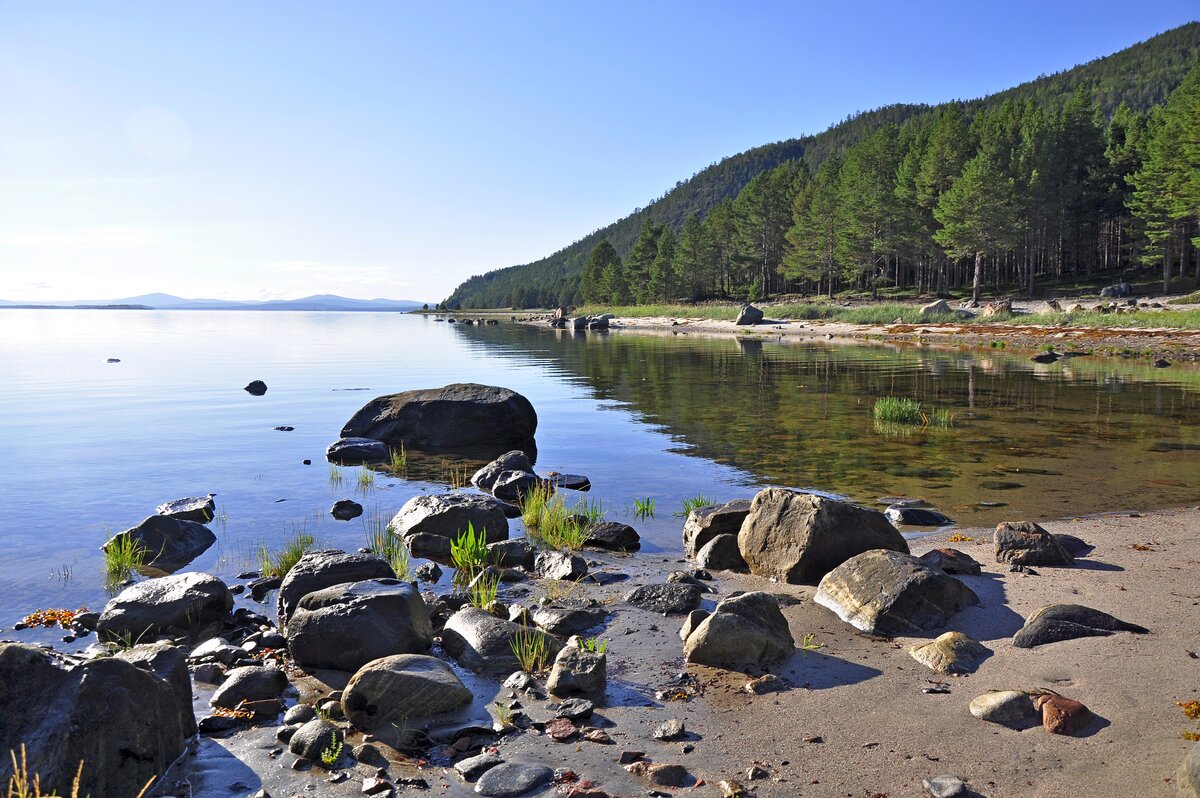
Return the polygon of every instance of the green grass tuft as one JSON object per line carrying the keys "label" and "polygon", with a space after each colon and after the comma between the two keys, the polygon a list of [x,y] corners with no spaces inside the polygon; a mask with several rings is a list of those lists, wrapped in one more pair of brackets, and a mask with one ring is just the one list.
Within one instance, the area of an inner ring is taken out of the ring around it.
{"label": "green grass tuft", "polygon": [[562,496],[551,485],[543,483],[536,486],[525,495],[522,507],[522,519],[528,533],[540,539],[547,545],[557,549],[580,550],[586,541],[587,527],[603,518],[604,510],[599,501],[588,502],[576,508],[569,508]]}
{"label": "green grass tuft", "polygon": [[470,582],[487,564],[488,555],[486,537],[486,530],[480,529],[477,533],[470,521],[467,528],[451,541],[451,560],[456,570],[456,580],[462,583]]}
{"label": "green grass tuft", "polygon": [[368,550],[388,563],[396,574],[397,578],[403,581],[412,581],[410,566],[411,555],[407,544],[397,536],[392,534],[387,528],[388,522],[378,507],[363,516]]}
{"label": "green grass tuft", "polygon": [[922,423],[921,403],[910,398],[902,397],[882,397],[875,402],[873,409],[873,415],[876,421],[888,423],[917,425]]}
{"label": "green grass tuft", "polygon": [[273,552],[269,550],[265,542],[261,544],[257,553],[260,573],[265,577],[283,577],[314,544],[315,540],[313,536],[302,531],[296,531],[291,538],[287,540],[281,549]]}
{"label": "green grass tuft", "polygon": [[674,516],[687,518],[694,510],[717,503],[717,501],[701,494],[686,498],[682,502],[681,510],[673,514]]}
{"label": "green grass tuft", "polygon": [[644,520],[648,518],[653,519],[655,511],[655,499],[647,497],[643,499],[634,499],[635,508],[634,515],[639,519]]}
{"label": "green grass tuft", "polygon": [[510,646],[519,663],[521,670],[531,674],[537,673],[544,669],[548,663],[550,656],[549,648],[545,634],[538,629],[522,626],[513,636],[510,641]]}
{"label": "green grass tuft", "polygon": [[120,535],[104,546],[102,550],[104,555],[105,565],[105,584],[110,587],[118,585],[131,578],[133,574],[147,562],[149,558],[146,549],[136,539],[129,535]]}

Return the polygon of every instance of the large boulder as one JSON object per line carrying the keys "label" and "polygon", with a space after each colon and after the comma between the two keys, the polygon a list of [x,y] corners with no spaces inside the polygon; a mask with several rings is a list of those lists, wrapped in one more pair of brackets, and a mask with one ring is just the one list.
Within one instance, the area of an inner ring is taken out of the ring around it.
{"label": "large boulder", "polygon": [[141,645],[118,652],[115,656],[157,676],[167,682],[175,693],[180,725],[188,737],[195,734],[197,728],[193,706],[192,684],[188,668],[188,649],[164,641],[151,644]]}
{"label": "large boulder", "polygon": [[762,321],[764,317],[763,311],[751,304],[747,304],[741,308],[735,321],[735,325],[742,326],[755,325]]}
{"label": "large boulder", "polygon": [[1176,792],[1177,798],[1200,798],[1200,742],[1193,746],[1185,757],[1176,775]]}
{"label": "large boulder", "polygon": [[97,629],[100,639],[130,643],[151,642],[159,635],[195,635],[206,626],[227,616],[234,605],[232,595],[224,582],[215,576],[199,573],[187,573],[147,580],[128,587],[108,602],[100,616]]}
{"label": "large boulder", "polygon": [[288,648],[295,662],[302,667],[318,667],[354,672],[370,661],[395,654],[424,653],[430,649],[433,635],[428,612],[419,593],[413,585],[394,579],[373,579],[354,583],[338,585],[310,593],[301,598],[287,625]]}
{"label": "large boulder", "polygon": [[1024,522],[1002,522],[996,528],[994,539],[995,558],[997,562],[1028,566],[1069,567],[1074,565],[1074,559],[1053,535],[1036,523],[1028,521]]}
{"label": "large boulder", "polygon": [[1127,297],[1132,295],[1132,286],[1125,282],[1108,286],[1101,289],[1100,296],[1107,298],[1118,298]]}
{"label": "large boulder", "polygon": [[513,641],[518,635],[540,638],[545,648],[547,662],[562,648],[554,638],[540,630],[525,627],[497,617],[479,608],[467,606],[455,613],[447,622],[442,632],[442,646],[461,665],[473,671],[494,670],[516,670],[520,664],[514,651]]}
{"label": "large boulder", "polygon": [[636,551],[640,549],[640,535],[634,528],[626,524],[618,522],[601,522],[587,528],[586,533],[585,546],[615,551]]}
{"label": "large boulder", "polygon": [[1123,621],[1111,615],[1089,607],[1073,604],[1055,604],[1041,608],[1028,617],[1023,627],[1013,637],[1013,647],[1027,648],[1089,636],[1109,636],[1119,631],[1144,634],[1150,631],[1144,627]]}
{"label": "large boulder", "polygon": [[536,412],[528,400],[510,389],[469,383],[457,383],[434,389],[413,390],[376,398],[359,410],[343,428],[342,435],[377,439],[391,446],[440,449],[453,448],[525,448],[534,438],[537,425]]}
{"label": "large boulder", "polygon": [[698,624],[684,642],[684,657],[689,662],[734,669],[757,668],[790,656],[794,648],[794,640],[775,597],[765,592],[752,592],[725,599],[718,603],[714,611]]}
{"label": "large boulder", "polygon": [[739,547],[751,573],[791,583],[813,583],[855,555],[875,549],[884,549],[907,554],[909,550],[906,541],[882,513],[818,495],[779,488],[768,488],[756,494],[738,536]]}
{"label": "large boulder", "polygon": [[363,665],[350,680],[343,693],[342,706],[346,719],[359,729],[370,730],[419,725],[421,719],[453,711],[472,700],[472,693],[446,664],[436,657],[414,654],[402,654],[377,659]]}
{"label": "large boulder", "polygon": [[920,308],[919,313],[921,317],[948,315],[952,313],[952,309],[945,299],[940,299],[925,305]]}
{"label": "large boulder", "polygon": [[683,527],[683,543],[685,555],[689,558],[694,558],[700,549],[717,535],[726,534],[738,534],[746,517],[750,511],[751,501],[740,499],[723,504],[702,506],[690,512]]}
{"label": "large boulder", "polygon": [[488,543],[507,539],[509,531],[508,522],[502,502],[488,496],[459,493],[415,496],[403,505],[389,523],[388,528],[393,534],[406,538],[418,534],[429,534],[451,539],[456,538],[470,526],[477,533],[484,532]]}
{"label": "large boulder", "polygon": [[980,599],[965,584],[937,569],[932,569],[913,556],[890,550],[872,550],[853,557],[827,574],[820,582],[812,601],[831,610],[844,621],[864,632],[883,635],[915,635],[945,626],[951,617],[965,607],[978,604]]}
{"label": "large boulder", "polygon": [[73,795],[72,783],[82,762],[83,766],[77,795],[134,797],[152,778],[158,777],[185,751],[185,739],[195,730],[180,713],[177,693],[167,681],[131,662],[116,657],[100,658],[77,664],[52,651],[19,644],[0,644],[0,719],[0,752],[0,783],[7,784],[12,771],[8,751],[19,751],[24,744],[28,773],[40,775],[42,794]]}
{"label": "large boulder", "polygon": [[139,570],[147,574],[160,576],[180,570],[209,548],[216,540],[215,534],[200,522],[162,515],[154,515],[148,517],[136,526],[116,534],[100,548],[106,552],[110,546],[120,544],[127,545],[129,540],[144,552],[144,562]]}
{"label": "large boulder", "polygon": [[169,501],[157,506],[155,510],[156,514],[172,517],[177,519],[207,523],[212,520],[215,515],[215,509],[214,494],[209,494],[203,497],[189,497]]}
{"label": "large boulder", "polygon": [[278,590],[278,613],[280,624],[285,625],[301,599],[307,594],[340,584],[352,583],[372,579],[393,579],[397,576],[391,566],[381,558],[369,554],[349,553],[339,550],[308,551],[293,565],[284,578]]}
{"label": "large boulder", "polygon": [[471,481],[474,486],[480,490],[490,492],[502,473],[510,471],[533,473],[533,465],[530,461],[528,456],[523,450],[513,450],[502,455],[478,470],[472,477]]}

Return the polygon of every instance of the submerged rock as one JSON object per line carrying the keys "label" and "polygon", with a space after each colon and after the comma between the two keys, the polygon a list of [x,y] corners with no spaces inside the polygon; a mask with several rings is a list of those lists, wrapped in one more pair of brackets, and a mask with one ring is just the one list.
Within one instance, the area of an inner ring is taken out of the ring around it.
{"label": "submerged rock", "polygon": [[148,517],[136,526],[116,534],[100,548],[104,551],[115,545],[129,545],[130,541],[144,553],[144,561],[140,569],[148,574],[160,575],[180,570],[210,548],[216,539],[215,534],[201,523],[163,515],[154,515]]}
{"label": "submerged rock", "polygon": [[794,648],[794,639],[773,595],[761,592],[752,592],[725,599],[718,603],[712,613],[699,622],[684,642],[685,661],[721,667],[739,669],[762,666],[790,656]]}
{"label": "submerged rock", "polygon": [[330,513],[334,519],[342,521],[349,521],[362,515],[363,511],[362,505],[350,499],[343,499],[335,502],[332,506]]}
{"label": "submerged rock", "polygon": [[186,573],[154,579],[131,585],[107,603],[100,617],[97,629],[100,640],[137,642],[152,640],[159,635],[194,635],[210,623],[226,618],[233,606],[233,598],[226,584],[215,576],[199,573]]}
{"label": "submerged rock", "polygon": [[253,380],[243,388],[244,390],[254,396],[263,396],[267,391],[267,386],[262,380]]}
{"label": "submerged rock", "polygon": [[909,652],[917,661],[936,672],[958,674],[973,673],[992,652],[984,646],[960,632],[953,631],[942,634],[928,643],[915,645],[909,648]]}
{"label": "submerged rock", "polygon": [[1067,567],[1074,565],[1073,557],[1066,551],[1057,539],[1037,523],[1028,522],[1003,522],[997,526],[994,538],[995,557],[997,562],[1028,566]]}
{"label": "submerged rock", "polygon": [[346,718],[357,728],[390,731],[393,726],[419,726],[421,719],[453,711],[472,701],[472,693],[454,673],[452,669],[438,658],[424,655],[403,654],[372,660],[358,670],[345,688],[342,705]]}
{"label": "submerged rock", "polygon": [[1072,604],[1054,604],[1042,608],[1029,616],[1021,630],[1014,635],[1013,647],[1028,648],[1077,638],[1093,636],[1109,636],[1118,631],[1146,634],[1150,631],[1144,627],[1122,621],[1109,614],[1085,606]]}

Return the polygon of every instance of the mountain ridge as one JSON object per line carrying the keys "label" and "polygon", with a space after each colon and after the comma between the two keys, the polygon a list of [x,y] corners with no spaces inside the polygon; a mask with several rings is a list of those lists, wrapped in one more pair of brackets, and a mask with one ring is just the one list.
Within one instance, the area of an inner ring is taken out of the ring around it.
{"label": "mountain ridge", "polygon": [[368,299],[355,299],[332,294],[320,294],[289,300],[250,300],[188,299],[159,292],[155,292],[131,297],[101,300],[60,300],[37,302],[4,300],[0,298],[0,308],[31,308],[128,307],[163,310],[329,310],[352,311],[407,311],[421,308],[425,303],[412,300],[396,300],[380,298]]}

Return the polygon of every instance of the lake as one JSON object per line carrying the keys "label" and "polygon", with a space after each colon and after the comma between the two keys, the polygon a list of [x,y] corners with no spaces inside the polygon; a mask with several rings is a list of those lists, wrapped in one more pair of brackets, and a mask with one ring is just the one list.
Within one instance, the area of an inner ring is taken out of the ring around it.
{"label": "lake", "polygon": [[[963,526],[1189,504],[1200,498],[1200,370],[1094,357],[1037,365],[1027,355],[903,346],[827,345],[758,335],[734,339],[621,331],[582,334],[516,325],[465,326],[391,313],[206,312],[0,310],[0,442],[7,464],[0,476],[0,627],[7,628],[36,607],[101,607],[107,598],[99,546],[112,534],[137,524],[164,500],[217,493],[216,545],[188,567],[229,578],[256,566],[256,550],[304,531],[329,546],[354,550],[366,543],[365,519],[339,523],[328,515],[333,500],[354,497],[376,518],[388,517],[418,493],[442,491],[480,464],[412,451],[407,477],[372,471],[373,485],[358,477],[363,469],[330,467],[323,452],[357,408],[379,394],[466,381],[506,386],[526,395],[539,413],[537,469],[587,474],[610,519],[632,523],[643,535],[645,551],[680,552],[681,501],[698,493],[719,500],[748,496],[768,484],[817,489],[869,503],[884,495],[919,496]],[[953,415],[949,429],[877,426],[871,406],[880,396],[907,396]],[[633,518],[634,498],[654,498],[654,519]],[[55,641],[61,632],[22,632],[21,640]],[[261,398],[241,390],[255,378],[269,385]]]}

